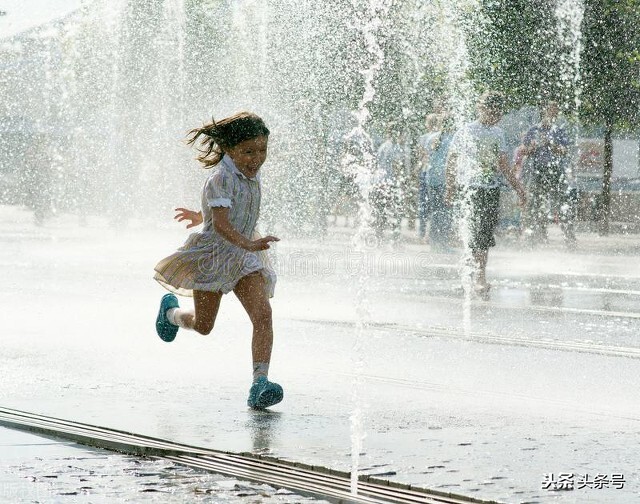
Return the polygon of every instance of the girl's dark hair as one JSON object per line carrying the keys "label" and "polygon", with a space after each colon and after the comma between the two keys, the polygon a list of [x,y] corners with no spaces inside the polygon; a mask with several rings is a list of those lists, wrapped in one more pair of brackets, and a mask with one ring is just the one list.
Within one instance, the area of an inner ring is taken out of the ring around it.
{"label": "girl's dark hair", "polygon": [[200,154],[197,158],[207,169],[216,165],[223,159],[225,149],[231,148],[244,141],[261,136],[268,136],[270,132],[262,119],[255,114],[247,112],[241,112],[217,122],[212,118],[211,122],[204,125],[200,128],[189,130],[187,144],[194,145],[200,137],[201,139],[197,148]]}

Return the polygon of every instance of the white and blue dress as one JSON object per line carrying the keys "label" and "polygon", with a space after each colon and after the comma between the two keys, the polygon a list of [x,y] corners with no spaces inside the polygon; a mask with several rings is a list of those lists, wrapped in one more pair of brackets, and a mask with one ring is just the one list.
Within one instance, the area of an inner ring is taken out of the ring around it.
{"label": "white and blue dress", "polygon": [[234,245],[223,237],[213,227],[213,207],[229,207],[229,221],[236,230],[248,239],[254,240],[260,237],[256,230],[261,198],[261,185],[259,176],[248,178],[238,170],[230,157],[225,155],[206,181],[202,193],[202,205],[203,227],[202,232],[192,233],[182,247],[178,251],[162,260],[156,265],[154,278],[167,289],[179,295],[192,296],[192,290],[209,291],[227,293],[233,290],[240,279],[254,272],[260,272],[265,280],[265,287],[268,298],[273,296],[277,276],[271,265],[266,251],[251,252]]}

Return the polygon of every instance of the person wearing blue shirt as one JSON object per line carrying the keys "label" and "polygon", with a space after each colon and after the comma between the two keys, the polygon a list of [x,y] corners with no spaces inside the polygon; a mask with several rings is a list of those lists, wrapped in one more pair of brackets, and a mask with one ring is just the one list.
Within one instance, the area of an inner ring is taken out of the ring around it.
{"label": "person wearing blue shirt", "polygon": [[529,129],[523,141],[524,148],[532,166],[529,203],[527,210],[527,215],[530,227],[529,233],[533,244],[547,241],[547,223],[549,209],[552,214],[557,214],[567,245],[571,248],[575,247],[575,234],[573,224],[573,209],[565,171],[569,140],[567,133],[558,123],[559,105],[555,102],[549,102],[542,108],[541,122]]}
{"label": "person wearing blue shirt", "polygon": [[385,229],[391,226],[393,241],[399,240],[402,216],[401,199],[401,183],[406,154],[402,144],[399,132],[395,124],[388,124],[385,139],[378,149],[376,155],[376,168],[372,178],[373,185],[370,195],[373,214],[373,227],[378,238],[382,238]]}
{"label": "person wearing blue shirt", "polygon": [[445,200],[446,176],[446,160],[455,129],[455,121],[450,115],[443,118],[441,130],[432,140],[429,151],[429,158],[428,169],[425,175],[426,189],[426,204],[428,211],[431,215],[431,222],[429,233],[432,250],[440,252],[450,252],[449,245],[451,222],[451,211]]}
{"label": "person wearing blue shirt", "polygon": [[417,141],[418,157],[418,174],[419,180],[418,203],[418,216],[419,222],[418,235],[420,239],[424,239],[426,232],[426,226],[427,218],[430,213],[427,200],[429,187],[428,182],[428,175],[430,167],[430,157],[434,142],[441,132],[440,115],[433,113],[427,115],[425,123],[427,132],[419,137]]}

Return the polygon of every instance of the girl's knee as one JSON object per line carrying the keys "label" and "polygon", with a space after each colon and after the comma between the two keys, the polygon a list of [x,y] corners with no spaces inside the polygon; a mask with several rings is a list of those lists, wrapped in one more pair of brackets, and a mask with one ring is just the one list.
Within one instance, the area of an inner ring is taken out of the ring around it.
{"label": "girl's knee", "polygon": [[194,330],[202,335],[206,335],[210,334],[214,326],[214,324],[209,322],[203,323],[196,322],[196,323],[193,328]]}

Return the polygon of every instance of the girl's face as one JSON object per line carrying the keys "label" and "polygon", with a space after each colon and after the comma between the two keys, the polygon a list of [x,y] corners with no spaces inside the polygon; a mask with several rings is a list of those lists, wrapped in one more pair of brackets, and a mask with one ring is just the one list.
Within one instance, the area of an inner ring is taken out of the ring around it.
{"label": "girl's face", "polygon": [[230,148],[227,148],[225,152],[229,155],[240,172],[248,178],[254,178],[257,174],[260,168],[266,159],[267,153],[268,136],[260,136],[255,138],[244,141]]}

